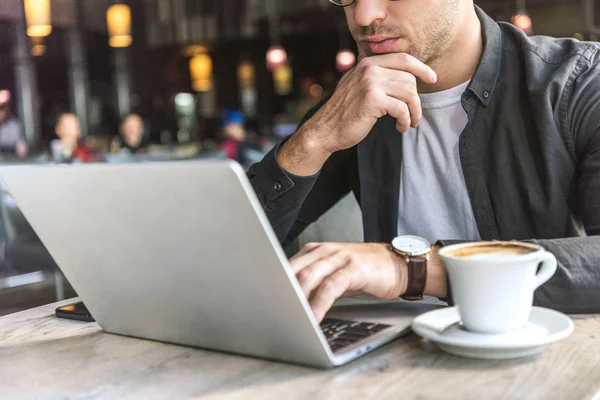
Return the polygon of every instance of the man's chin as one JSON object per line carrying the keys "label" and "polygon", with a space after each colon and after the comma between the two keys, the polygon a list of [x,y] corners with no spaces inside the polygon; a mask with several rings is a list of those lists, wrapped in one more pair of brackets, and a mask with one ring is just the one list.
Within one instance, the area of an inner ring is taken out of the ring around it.
{"label": "man's chin", "polygon": [[368,49],[361,49],[361,53],[362,57],[359,58],[376,56],[390,54],[408,54],[418,59],[417,53],[415,48],[411,46],[404,46],[402,47],[388,52],[374,53],[372,52]]}

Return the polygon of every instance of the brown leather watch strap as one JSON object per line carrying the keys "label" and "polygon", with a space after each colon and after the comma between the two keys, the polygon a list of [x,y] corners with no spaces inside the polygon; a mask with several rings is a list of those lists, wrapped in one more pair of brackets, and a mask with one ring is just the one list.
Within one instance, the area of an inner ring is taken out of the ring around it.
{"label": "brown leather watch strap", "polygon": [[428,257],[424,256],[425,257],[414,257],[408,259],[408,284],[406,293],[401,297],[405,300],[412,301],[423,300],[427,277],[427,273]]}

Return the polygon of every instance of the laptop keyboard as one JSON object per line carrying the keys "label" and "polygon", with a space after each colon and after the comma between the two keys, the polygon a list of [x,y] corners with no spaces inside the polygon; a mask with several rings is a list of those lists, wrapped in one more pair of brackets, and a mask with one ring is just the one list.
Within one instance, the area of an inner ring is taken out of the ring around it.
{"label": "laptop keyboard", "polygon": [[333,352],[337,352],[339,350],[351,345],[391,327],[391,325],[335,319],[325,319],[320,326]]}

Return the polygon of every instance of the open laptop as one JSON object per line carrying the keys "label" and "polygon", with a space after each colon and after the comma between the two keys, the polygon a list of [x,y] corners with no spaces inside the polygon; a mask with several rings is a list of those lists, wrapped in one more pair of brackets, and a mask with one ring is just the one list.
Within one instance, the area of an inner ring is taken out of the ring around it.
{"label": "open laptop", "polygon": [[340,306],[333,310],[321,326],[315,318],[288,263],[287,259],[242,168],[229,160],[198,162],[115,165],[0,167],[0,178],[35,231],[99,324],[106,332],[317,367],[328,368],[346,363],[406,333],[414,317],[435,307],[427,304],[368,302],[362,305]]}

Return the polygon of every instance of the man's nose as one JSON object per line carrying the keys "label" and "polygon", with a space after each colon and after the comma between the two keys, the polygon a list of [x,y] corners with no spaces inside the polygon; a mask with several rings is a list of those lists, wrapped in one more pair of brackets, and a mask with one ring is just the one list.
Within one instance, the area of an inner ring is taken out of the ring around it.
{"label": "man's nose", "polygon": [[387,15],[387,8],[389,5],[389,0],[357,0],[353,6],[353,17],[356,24],[360,26],[366,27],[377,21],[383,21]]}

